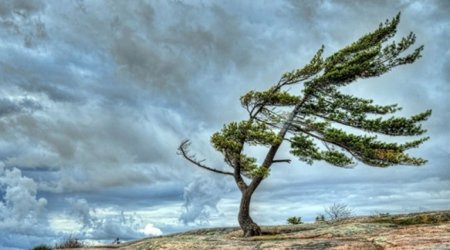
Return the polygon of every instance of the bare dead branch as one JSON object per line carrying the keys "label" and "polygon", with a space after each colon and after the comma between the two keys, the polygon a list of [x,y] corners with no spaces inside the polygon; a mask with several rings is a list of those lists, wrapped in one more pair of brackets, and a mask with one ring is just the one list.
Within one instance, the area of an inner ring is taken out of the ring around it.
{"label": "bare dead branch", "polygon": [[177,153],[182,156],[187,160],[195,165],[199,167],[210,171],[216,173],[233,176],[235,175],[233,173],[224,171],[209,167],[203,164],[204,160],[197,160],[193,154],[189,154],[189,150],[188,149],[190,145],[190,141],[189,140],[185,140],[179,145]]}

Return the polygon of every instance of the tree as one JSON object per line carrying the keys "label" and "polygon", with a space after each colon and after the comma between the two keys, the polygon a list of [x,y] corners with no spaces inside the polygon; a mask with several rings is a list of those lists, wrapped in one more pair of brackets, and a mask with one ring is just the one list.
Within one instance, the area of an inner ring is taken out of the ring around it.
{"label": "tree", "polygon": [[303,224],[302,220],[301,222],[301,217],[297,217],[293,216],[295,217],[290,217],[287,219],[287,223],[293,225]]}
{"label": "tree", "polygon": [[[269,175],[269,171],[274,164],[290,163],[290,159],[277,159],[276,155],[283,143],[289,143],[291,147],[290,153],[308,164],[318,161],[324,161],[337,167],[350,168],[358,161],[370,166],[379,167],[386,167],[394,165],[423,165],[426,160],[408,155],[406,151],[423,143],[428,137],[411,140],[405,143],[396,143],[389,139],[379,139],[376,135],[386,135],[392,137],[418,136],[427,132],[419,125],[431,115],[431,109],[410,117],[394,117],[386,118],[386,115],[395,113],[401,109],[397,104],[389,105],[377,105],[370,100],[343,93],[338,89],[365,78],[377,77],[400,65],[414,63],[421,55],[423,45],[408,53],[407,50],[415,43],[416,37],[412,32],[398,42],[388,42],[395,34],[400,18],[400,14],[382,24],[374,31],[363,36],[355,42],[324,59],[321,57],[325,47],[321,47],[306,66],[283,74],[278,82],[265,91],[251,91],[240,98],[241,103],[248,113],[248,120],[226,124],[219,132],[214,133],[211,138],[211,143],[216,150],[223,154],[225,163],[231,171],[210,167],[189,152],[190,140],[183,141],[177,152],[194,165],[212,172],[233,177],[236,184],[242,194],[238,216],[238,220],[245,237],[261,234],[261,228],[250,218],[250,204],[253,193],[257,188]],[[262,145],[268,148],[265,158],[259,160],[245,154],[244,148],[249,145]],[[294,84],[303,88],[298,94],[291,90]]]}
{"label": "tree", "polygon": [[332,205],[327,208],[325,208],[325,212],[328,217],[332,222],[335,221],[339,221],[350,217],[352,211],[346,204],[340,203],[333,203]]}

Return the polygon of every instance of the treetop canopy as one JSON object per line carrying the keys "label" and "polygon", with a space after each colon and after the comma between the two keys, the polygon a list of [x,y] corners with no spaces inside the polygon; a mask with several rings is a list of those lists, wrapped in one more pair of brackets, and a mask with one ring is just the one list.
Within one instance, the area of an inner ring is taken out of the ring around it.
{"label": "treetop canopy", "polygon": [[[322,58],[324,46],[320,47],[307,66],[283,74],[278,83],[265,91],[250,91],[241,97],[241,104],[249,112],[249,120],[229,123],[211,137],[212,145],[224,155],[225,162],[233,168],[239,167],[248,178],[257,175],[267,176],[269,167],[274,161],[259,165],[257,159],[243,154],[244,145],[263,145],[271,147],[278,145],[287,140],[291,146],[291,153],[310,165],[315,161],[322,160],[339,167],[353,167],[356,160],[371,166],[384,167],[395,165],[423,165],[427,160],[410,156],[404,151],[419,145],[429,138],[425,137],[405,143],[386,142],[378,138],[377,134],[392,136],[416,136],[424,134],[426,130],[422,128],[420,123],[426,120],[431,114],[431,109],[410,117],[385,117],[402,109],[397,104],[387,105],[376,105],[372,100],[341,93],[338,88],[352,83],[361,78],[377,77],[400,65],[412,63],[421,57],[422,45],[405,55],[406,51],[415,43],[416,38],[413,32],[397,42],[388,42],[395,34],[400,18],[400,12],[396,17],[383,23],[374,31],[362,37],[355,42],[326,58]],[[300,94],[286,89],[295,84],[302,84],[303,88]],[[351,132],[356,129],[360,131],[356,134]],[[341,128],[349,126],[350,130]]]}

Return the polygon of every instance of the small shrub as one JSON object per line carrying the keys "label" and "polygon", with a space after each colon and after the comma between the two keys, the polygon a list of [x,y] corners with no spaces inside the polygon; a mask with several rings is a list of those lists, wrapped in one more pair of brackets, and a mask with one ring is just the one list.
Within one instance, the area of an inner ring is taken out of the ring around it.
{"label": "small shrub", "polygon": [[287,223],[290,224],[295,225],[304,223],[301,221],[301,217],[297,217],[293,216],[295,217],[291,217],[287,219]]}
{"label": "small shrub", "polygon": [[61,243],[55,245],[55,249],[60,249],[77,248],[81,248],[85,246],[83,243],[83,242],[76,238],[72,238],[72,236],[69,236],[68,238]]}
{"label": "small shrub", "polygon": [[52,250],[53,248],[44,244],[42,244],[37,246],[36,246],[31,249],[33,250]]}
{"label": "small shrub", "polygon": [[379,220],[381,218],[391,217],[391,214],[388,212],[381,212],[376,210],[374,211],[373,211],[369,217],[372,219]]}
{"label": "small shrub", "polygon": [[342,220],[350,217],[352,211],[346,204],[340,203],[333,203],[330,207],[326,208],[325,209],[325,214],[328,216],[329,220],[333,222]]}
{"label": "small shrub", "polygon": [[320,213],[317,217],[316,215],[315,222],[325,222],[325,215],[321,214]]}

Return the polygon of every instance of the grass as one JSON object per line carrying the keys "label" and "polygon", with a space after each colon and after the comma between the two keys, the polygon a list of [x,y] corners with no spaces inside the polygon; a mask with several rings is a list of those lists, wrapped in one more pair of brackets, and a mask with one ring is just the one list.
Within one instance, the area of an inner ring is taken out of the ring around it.
{"label": "grass", "polygon": [[43,244],[41,245],[39,245],[32,248],[32,250],[52,250],[53,248],[47,245]]}

